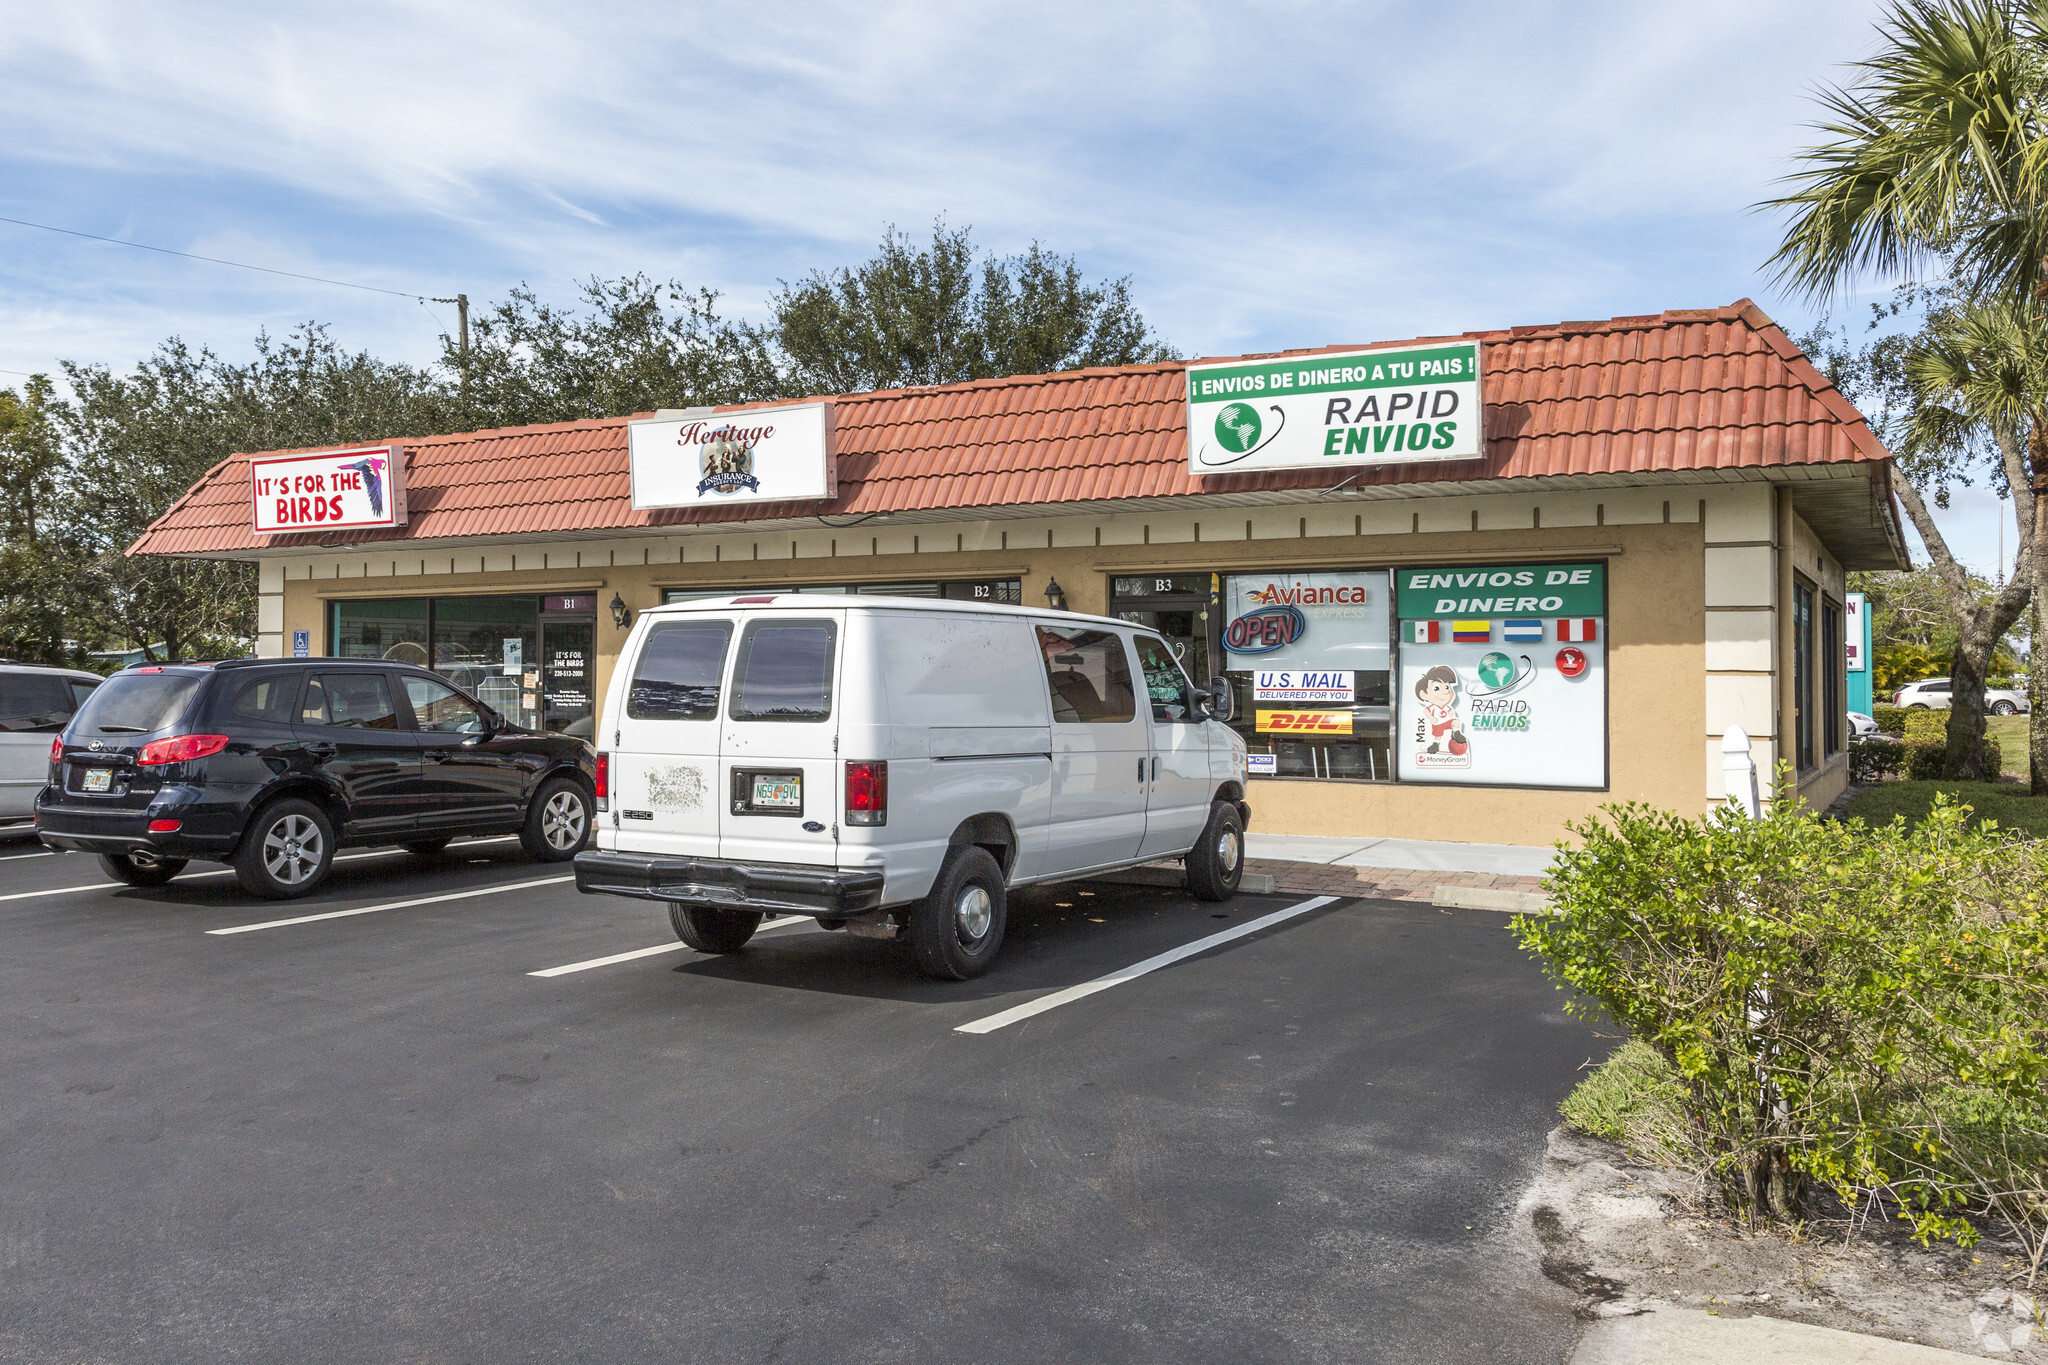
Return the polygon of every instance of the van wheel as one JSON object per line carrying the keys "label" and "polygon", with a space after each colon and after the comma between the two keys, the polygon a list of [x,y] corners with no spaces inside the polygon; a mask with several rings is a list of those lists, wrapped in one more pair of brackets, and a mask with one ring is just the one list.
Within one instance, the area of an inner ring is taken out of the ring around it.
{"label": "van wheel", "polygon": [[570,859],[585,846],[591,832],[590,802],[582,786],[573,779],[559,776],[543,784],[532,800],[520,837],[524,850],[537,861],[556,862]]}
{"label": "van wheel", "polygon": [[721,954],[737,952],[749,941],[760,924],[762,916],[757,912],[747,912],[681,903],[670,903],[670,918],[676,934],[683,943],[699,952]]}
{"label": "van wheel", "polygon": [[1188,886],[1197,899],[1212,902],[1226,901],[1235,896],[1243,875],[1244,843],[1242,820],[1234,805],[1219,801],[1213,803],[1209,820],[1196,844],[1184,858]]}
{"label": "van wheel", "polygon": [[325,812],[309,801],[287,798],[265,806],[249,824],[232,863],[240,886],[249,894],[274,899],[294,898],[309,893],[325,879],[334,858],[335,836]]}
{"label": "van wheel", "polygon": [[992,855],[978,846],[957,847],[946,859],[929,895],[911,910],[909,927],[911,941],[918,966],[927,976],[963,981],[984,972],[997,954],[1006,928],[1006,887],[1000,866]]}
{"label": "van wheel", "polygon": [[127,854],[99,855],[99,864],[107,875],[130,886],[141,887],[163,886],[185,868],[189,860],[177,859],[139,861]]}

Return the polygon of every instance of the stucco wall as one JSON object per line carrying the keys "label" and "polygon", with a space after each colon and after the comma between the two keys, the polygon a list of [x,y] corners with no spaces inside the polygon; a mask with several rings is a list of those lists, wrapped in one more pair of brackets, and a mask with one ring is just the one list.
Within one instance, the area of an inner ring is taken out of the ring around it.
{"label": "stucco wall", "polygon": [[[1304,505],[908,526],[888,525],[681,538],[379,551],[265,563],[262,653],[283,654],[292,629],[311,630],[315,652],[326,648],[325,602],[332,598],[588,591],[606,604],[615,592],[636,612],[659,604],[664,588],[773,586],[863,580],[1019,577],[1029,606],[1043,604],[1046,581],[1056,576],[1075,610],[1103,612],[1115,572],[1343,568],[1541,558],[1609,559],[1610,791],[1592,792],[1275,779],[1252,783],[1255,829],[1274,832],[1547,844],[1602,803],[1629,798],[1697,814],[1720,796],[1720,733],[1730,719],[1760,709],[1760,762],[1773,744],[1777,534],[1773,489],[1759,485],[1717,485],[1360,501],[1332,497]],[[602,698],[624,637],[601,608],[596,631],[596,685]]]}

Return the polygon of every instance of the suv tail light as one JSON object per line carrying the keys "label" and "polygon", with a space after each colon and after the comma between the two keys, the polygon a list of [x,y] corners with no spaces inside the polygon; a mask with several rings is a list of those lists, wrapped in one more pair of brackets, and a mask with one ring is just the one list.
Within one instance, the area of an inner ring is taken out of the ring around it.
{"label": "suv tail light", "polygon": [[230,743],[230,737],[223,735],[183,735],[153,742],[144,746],[137,759],[137,764],[146,766],[188,761],[219,753]]}
{"label": "suv tail light", "polygon": [[846,820],[849,825],[868,826],[886,826],[888,800],[887,761],[850,762],[845,763],[845,800]]}
{"label": "suv tail light", "polygon": [[64,740],[60,734],[53,742],[49,758],[50,763],[58,763],[62,759],[64,747]]}
{"label": "suv tail light", "polygon": [[594,791],[596,811],[600,813],[609,812],[609,754],[605,752],[598,752],[595,757]]}

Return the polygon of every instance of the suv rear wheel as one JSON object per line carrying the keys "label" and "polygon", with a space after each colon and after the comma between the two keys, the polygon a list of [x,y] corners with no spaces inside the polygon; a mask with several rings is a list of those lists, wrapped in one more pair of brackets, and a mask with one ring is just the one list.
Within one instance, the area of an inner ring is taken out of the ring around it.
{"label": "suv rear wheel", "polygon": [[544,782],[530,804],[527,819],[520,835],[523,847],[530,856],[541,862],[556,862],[570,859],[584,847],[591,831],[590,800],[582,785],[568,777],[557,777]]}
{"label": "suv rear wheel", "polygon": [[955,848],[944,863],[928,897],[912,908],[909,925],[911,942],[918,966],[927,976],[963,981],[984,972],[996,956],[1006,929],[1006,886],[1000,864],[984,849],[974,845]]}
{"label": "suv rear wheel", "polygon": [[152,887],[164,885],[187,866],[188,859],[140,860],[128,854],[99,855],[98,861],[107,875],[127,885],[139,887]]}
{"label": "suv rear wheel", "polygon": [[721,954],[737,952],[749,941],[761,922],[762,914],[671,902],[670,907],[671,922],[680,940],[688,946],[701,952]]}
{"label": "suv rear wheel", "polygon": [[250,823],[232,862],[239,883],[247,893],[273,899],[295,898],[313,891],[326,877],[335,853],[335,838],[330,821],[320,807],[302,799],[286,798],[264,807]]}

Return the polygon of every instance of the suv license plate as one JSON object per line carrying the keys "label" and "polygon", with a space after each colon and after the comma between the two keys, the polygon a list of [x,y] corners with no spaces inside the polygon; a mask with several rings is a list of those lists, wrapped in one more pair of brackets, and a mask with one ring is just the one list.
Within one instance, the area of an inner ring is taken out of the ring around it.
{"label": "suv license plate", "polygon": [[106,792],[111,790],[112,769],[88,769],[83,775],[81,790],[88,792]]}
{"label": "suv license plate", "polygon": [[758,809],[802,809],[801,776],[782,776],[770,777],[757,775],[753,780],[751,804]]}

